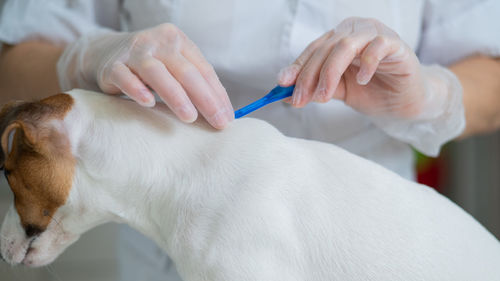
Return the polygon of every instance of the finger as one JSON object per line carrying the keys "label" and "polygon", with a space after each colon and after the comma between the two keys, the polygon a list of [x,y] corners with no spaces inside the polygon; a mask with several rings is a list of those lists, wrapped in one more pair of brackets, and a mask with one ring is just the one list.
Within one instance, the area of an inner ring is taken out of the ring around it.
{"label": "finger", "polygon": [[296,83],[296,95],[294,95],[292,102],[294,106],[299,107],[303,107],[312,100],[315,91],[318,83],[321,69],[325,61],[328,57],[335,45],[340,39],[340,37],[333,37],[328,40],[319,48],[315,52],[303,68],[298,77]]}
{"label": "finger", "polygon": [[298,75],[301,69],[301,63],[295,62],[294,63],[280,70],[277,76],[278,84],[279,85],[283,87],[287,87],[292,86],[295,82]]}
{"label": "finger", "polygon": [[138,65],[132,65],[132,69],[137,73],[138,73],[142,80],[158,93],[158,94],[179,119],[185,122],[193,122],[197,117],[197,112],[183,88],[169,72],[162,62],[151,57],[141,61]]}
{"label": "finger", "polygon": [[131,72],[127,66],[122,63],[115,63],[112,67],[109,73],[109,81],[118,88],[122,92],[138,103],[143,106],[150,107],[154,106],[155,102],[154,96],[151,92],[135,74]]}
{"label": "finger", "polygon": [[231,103],[227,92],[220,81],[214,69],[210,63],[206,60],[199,49],[195,44],[188,40],[188,46],[183,49],[182,53],[186,59],[194,65],[198,70],[203,77],[207,82],[215,94],[220,103],[225,105],[226,109],[227,115],[230,121],[234,119],[234,110]]}
{"label": "finger", "polygon": [[401,44],[387,37],[381,36],[377,36],[365,49],[361,55],[360,60],[360,68],[356,76],[357,83],[361,85],[366,85],[371,79],[377,70],[379,66],[381,61],[385,58],[397,52],[401,48]]}
{"label": "finger", "polygon": [[229,112],[227,107],[225,101],[218,96],[201,74],[196,67],[183,56],[181,54],[177,53],[164,58],[164,62],[167,68],[181,85],[187,93],[192,102],[209,123],[214,127],[218,129],[222,129],[226,127],[228,123],[232,120],[231,116],[233,112]]}
{"label": "finger", "polygon": [[325,102],[333,98],[337,98],[341,99],[344,97],[335,96],[336,90],[342,77],[346,70],[353,61],[365,47],[372,38],[361,35],[362,36],[346,37],[339,41],[335,46],[323,65],[320,72],[318,85],[315,90],[314,99],[319,102]]}
{"label": "finger", "polygon": [[327,32],[320,37],[309,44],[306,48],[292,64],[280,70],[278,74],[278,84],[281,86],[286,87],[290,86],[294,84],[298,75],[303,67],[312,56],[319,47],[321,47],[324,42],[329,38],[333,36],[334,32],[332,29],[331,31]]}

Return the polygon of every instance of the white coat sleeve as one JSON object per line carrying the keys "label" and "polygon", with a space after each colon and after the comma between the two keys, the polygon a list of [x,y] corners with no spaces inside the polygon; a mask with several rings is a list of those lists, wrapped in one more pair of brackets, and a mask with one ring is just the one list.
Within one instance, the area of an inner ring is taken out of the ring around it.
{"label": "white coat sleeve", "polygon": [[419,57],[422,63],[427,64],[435,64],[448,65],[475,54],[482,54],[496,57],[500,56],[500,1],[496,0],[428,0],[425,5],[424,12],[424,22],[423,31],[418,52]]}
{"label": "white coat sleeve", "polygon": [[64,45],[75,40],[83,34],[95,32],[112,28],[117,28],[118,24],[118,0],[47,0],[43,1],[37,0],[7,0],[4,4],[0,17],[0,42],[10,44],[16,44],[24,41],[41,39],[50,41],[55,44]]}

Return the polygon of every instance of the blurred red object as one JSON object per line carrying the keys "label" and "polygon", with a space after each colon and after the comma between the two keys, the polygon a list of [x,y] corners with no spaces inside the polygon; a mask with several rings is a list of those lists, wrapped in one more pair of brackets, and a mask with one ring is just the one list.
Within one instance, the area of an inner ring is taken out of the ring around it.
{"label": "blurred red object", "polygon": [[428,157],[416,152],[417,156],[416,170],[417,174],[417,180],[419,183],[427,185],[437,190],[438,192],[442,193],[444,192],[443,187],[444,189],[443,181],[444,183],[446,169],[445,162],[442,157],[434,158]]}

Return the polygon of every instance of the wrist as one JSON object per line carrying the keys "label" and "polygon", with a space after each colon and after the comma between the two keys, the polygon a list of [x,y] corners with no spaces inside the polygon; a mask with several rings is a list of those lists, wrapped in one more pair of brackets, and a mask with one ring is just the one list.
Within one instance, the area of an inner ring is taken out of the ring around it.
{"label": "wrist", "polygon": [[419,114],[413,119],[418,120],[431,120],[448,113],[450,107],[454,108],[455,101],[462,99],[462,88],[459,80],[451,71],[444,67],[437,65],[422,65],[420,66],[423,79],[422,84],[424,88],[424,94],[422,100]]}
{"label": "wrist", "polygon": [[109,46],[105,46],[108,37],[118,33],[116,32],[105,29],[99,29],[82,36],[75,41],[67,45],[58,60],[56,65],[59,84],[62,91],[67,91],[75,88],[79,88],[91,90],[100,90],[97,79],[97,74],[99,66],[103,59],[99,58],[95,58],[96,50],[102,50]]}
{"label": "wrist", "polygon": [[465,126],[465,120],[464,107],[462,99],[462,87],[457,77],[449,70],[440,66],[435,65],[431,66],[422,66],[422,78],[421,82],[424,87],[424,94],[419,97],[421,102],[419,113],[410,118],[382,117],[371,118],[375,124],[389,135],[409,144],[424,154],[431,156],[437,156],[442,145],[458,136],[463,130]]}

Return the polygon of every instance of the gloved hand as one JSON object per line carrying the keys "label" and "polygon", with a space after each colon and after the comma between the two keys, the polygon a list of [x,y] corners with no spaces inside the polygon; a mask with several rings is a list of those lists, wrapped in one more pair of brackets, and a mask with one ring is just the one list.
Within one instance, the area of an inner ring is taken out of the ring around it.
{"label": "gloved hand", "polygon": [[333,98],[341,100],[356,110],[370,116],[374,123],[392,136],[411,144],[421,151],[430,155],[436,155],[443,143],[458,135],[463,130],[465,123],[462,100],[462,91],[460,83],[454,74],[441,66],[423,66],[409,46],[404,43],[395,32],[380,22],[372,19],[356,18],[348,18],[342,22],[333,30],[326,33],[308,46],[293,64],[281,70],[278,76],[278,83],[282,86],[296,85],[291,101],[293,106],[302,107],[311,101],[326,102]]}
{"label": "gloved hand", "polygon": [[197,108],[209,123],[216,128],[223,129],[234,117],[233,109],[227,94],[220,82],[213,68],[205,59],[198,48],[194,44],[185,34],[172,24],[164,24],[145,30],[133,33],[120,33],[109,31],[104,31],[84,36],[75,42],[67,46],[57,65],[59,82],[63,91],[78,88],[97,90],[110,94],[124,93],[143,106],[153,106],[155,102],[154,97],[147,85],[157,93],[160,97],[180,119],[186,122],[191,122],[197,119]]}

